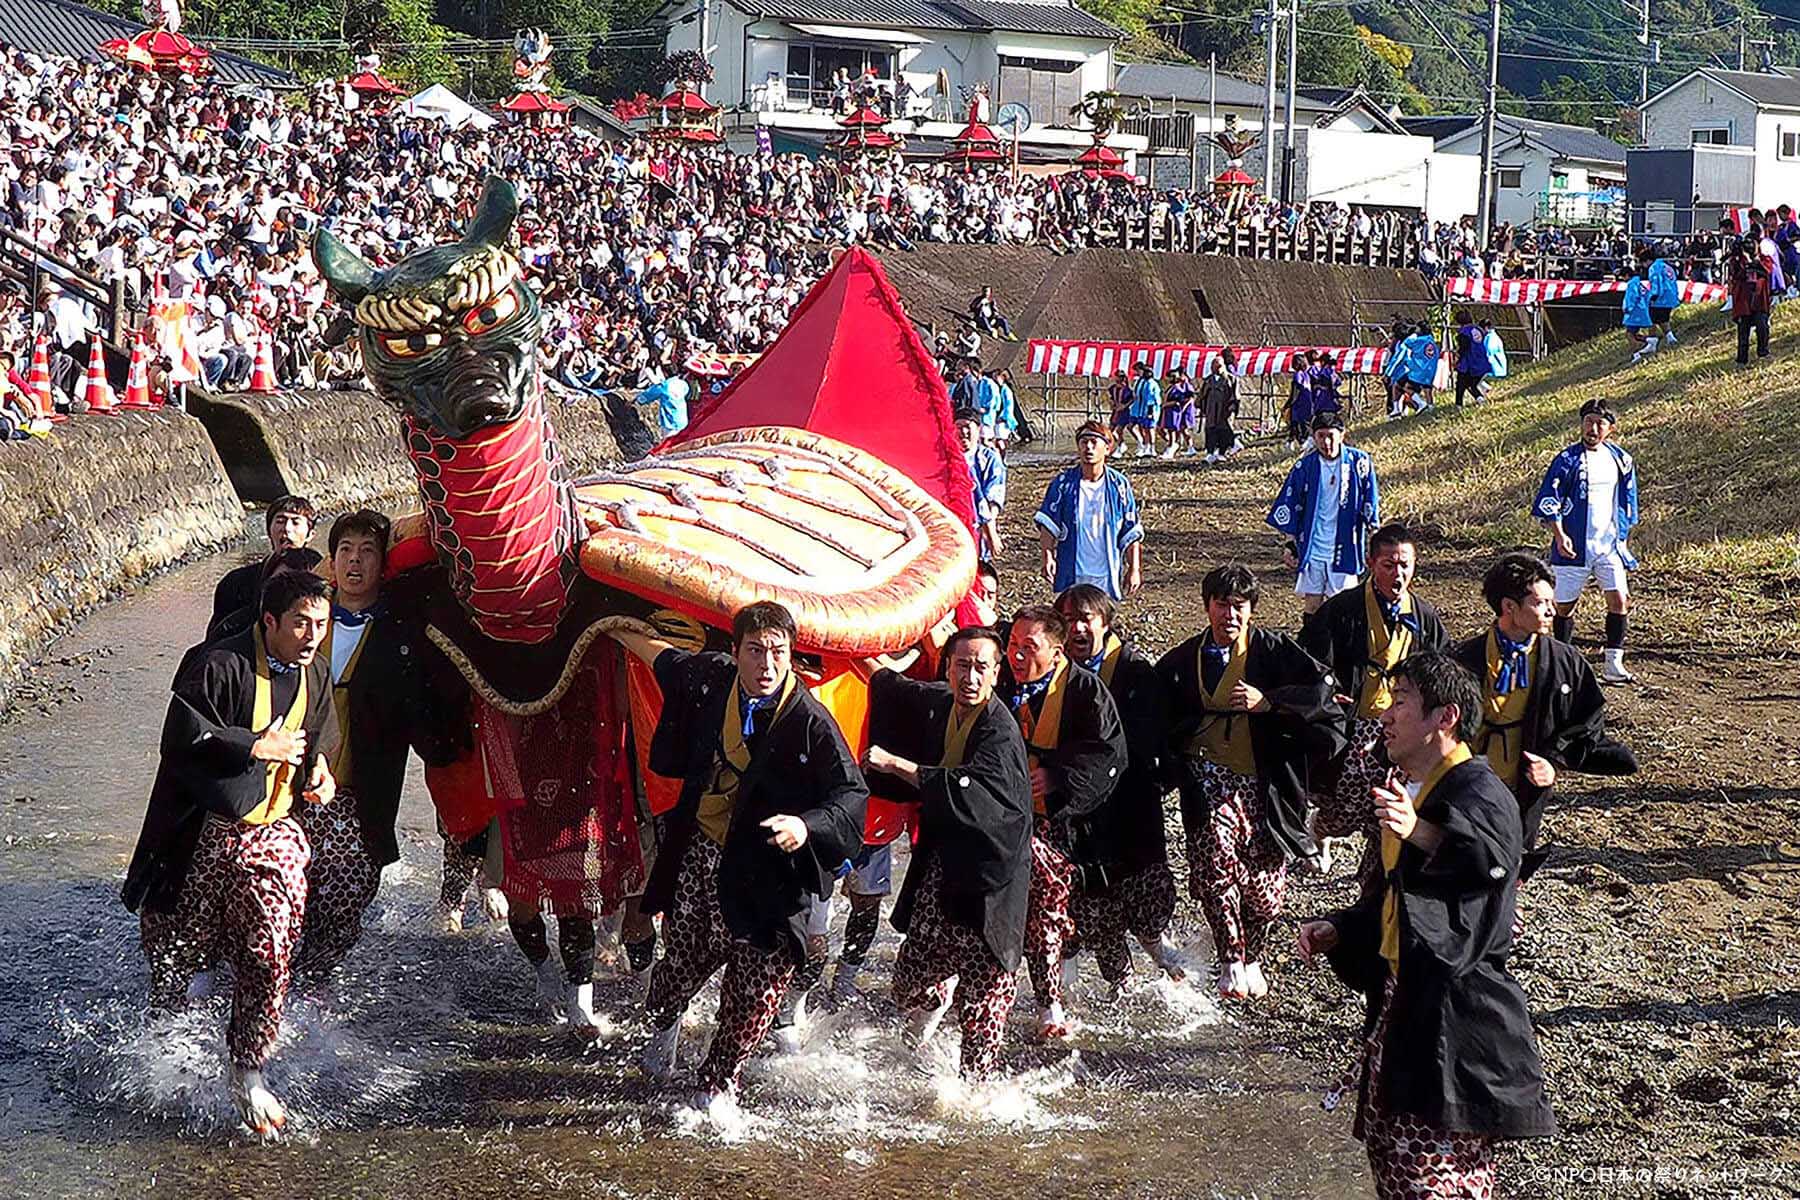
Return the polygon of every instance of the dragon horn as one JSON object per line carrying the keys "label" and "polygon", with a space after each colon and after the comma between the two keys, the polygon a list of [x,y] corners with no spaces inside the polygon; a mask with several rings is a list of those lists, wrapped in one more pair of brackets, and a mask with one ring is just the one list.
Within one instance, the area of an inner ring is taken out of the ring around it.
{"label": "dragon horn", "polygon": [[374,280],[375,269],[355,251],[328,230],[321,230],[315,239],[312,250],[314,259],[332,292],[348,304],[355,305],[367,294]]}
{"label": "dragon horn", "polygon": [[511,184],[498,176],[489,176],[486,180],[475,211],[462,240],[464,246],[503,249],[519,210],[517,193]]}

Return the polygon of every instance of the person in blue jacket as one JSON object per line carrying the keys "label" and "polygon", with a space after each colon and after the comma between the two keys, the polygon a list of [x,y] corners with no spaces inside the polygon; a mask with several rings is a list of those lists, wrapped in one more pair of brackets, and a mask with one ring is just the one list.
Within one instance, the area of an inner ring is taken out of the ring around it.
{"label": "person in blue jacket", "polygon": [[1640,252],[1642,259],[1648,264],[1645,272],[1649,289],[1649,306],[1653,337],[1660,329],[1662,336],[1662,346],[1669,347],[1677,343],[1672,326],[1672,314],[1680,304],[1680,286],[1675,270],[1657,249],[1647,246]]}
{"label": "person in blue jacket", "polygon": [[1389,377],[1396,383],[1395,399],[1389,413],[1390,420],[1403,416],[1409,405],[1416,413],[1431,410],[1430,393],[1435,384],[1441,350],[1426,323],[1421,322],[1412,327],[1391,353],[1388,368]]}
{"label": "person in blue jacket", "polygon": [[1043,576],[1057,595],[1078,583],[1092,583],[1117,601],[1136,593],[1142,588],[1141,547],[1143,533],[1138,506],[1128,480],[1121,472],[1105,465],[1113,444],[1110,431],[1098,421],[1089,420],[1076,431],[1077,463],[1052,478],[1035,518],[1043,557]]}
{"label": "person in blue jacket", "polygon": [[1566,643],[1572,640],[1574,607],[1589,580],[1596,581],[1605,596],[1606,608],[1603,682],[1624,684],[1635,679],[1623,664],[1628,605],[1627,572],[1639,565],[1627,546],[1627,535],[1639,519],[1638,488],[1632,456],[1610,438],[1618,422],[1615,412],[1598,398],[1585,402],[1580,411],[1582,438],[1560,452],[1548,467],[1533,503],[1532,515],[1546,527],[1552,538],[1549,560],[1555,576],[1555,636]]}
{"label": "person in blue jacket", "polygon": [[1636,341],[1637,346],[1628,365],[1636,365],[1655,352],[1660,344],[1655,330],[1650,307],[1650,288],[1641,265],[1627,281],[1622,304],[1622,323],[1628,335]]}
{"label": "person in blue jacket", "polygon": [[1302,597],[1305,612],[1310,615],[1329,597],[1356,586],[1364,570],[1367,537],[1381,523],[1378,481],[1372,460],[1365,451],[1346,446],[1343,416],[1338,412],[1317,413],[1313,420],[1313,448],[1302,455],[1291,469],[1265,521],[1288,539],[1284,552],[1287,564],[1297,570],[1296,593]]}
{"label": "person in blue jacket", "polygon": [[1465,394],[1470,395],[1479,403],[1484,397],[1484,383],[1491,370],[1487,349],[1487,332],[1475,322],[1467,310],[1457,311],[1455,404],[1463,407]]}

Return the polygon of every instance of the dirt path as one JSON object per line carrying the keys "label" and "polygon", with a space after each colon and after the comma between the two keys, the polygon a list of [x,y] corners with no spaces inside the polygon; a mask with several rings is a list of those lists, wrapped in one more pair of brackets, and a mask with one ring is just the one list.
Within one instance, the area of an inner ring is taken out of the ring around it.
{"label": "dirt path", "polygon": [[[1749,656],[1659,640],[1657,612],[1711,602],[1705,597],[1664,591],[1653,573],[1640,572],[1630,654],[1639,684],[1609,692],[1609,718],[1642,759],[1642,773],[1628,781],[1570,778],[1559,784],[1542,835],[1557,852],[1525,892],[1528,931],[1512,963],[1531,999],[1562,1133],[1552,1140],[1512,1145],[1503,1161],[1503,1194],[1523,1196],[1800,1196],[1800,955],[1793,936],[1795,898],[1800,895],[1800,721],[1800,667],[1792,646],[1768,644]],[[1136,460],[1121,462],[1140,498],[1146,527],[1145,592],[1126,607],[1126,622],[1140,643],[1160,652],[1200,626],[1200,580],[1210,567],[1233,557],[1247,562],[1265,583],[1259,620],[1273,628],[1295,629],[1300,609],[1263,516],[1289,458],[1263,450],[1230,468]],[[1343,1069],[1360,1007],[1328,976],[1294,958],[1290,932],[1275,938],[1274,998],[1251,1019],[1267,1045],[1314,1062],[1322,1092]],[[1430,539],[1420,546],[1420,590],[1442,608],[1454,636],[1473,634],[1488,620],[1477,586],[1491,550]],[[1020,462],[1010,480],[1001,591],[1008,607],[1039,598],[1043,589],[1030,519],[1056,464]],[[1348,901],[1347,862],[1329,878],[1295,877],[1285,925]],[[1578,611],[1578,630],[1597,659],[1597,598]]]}

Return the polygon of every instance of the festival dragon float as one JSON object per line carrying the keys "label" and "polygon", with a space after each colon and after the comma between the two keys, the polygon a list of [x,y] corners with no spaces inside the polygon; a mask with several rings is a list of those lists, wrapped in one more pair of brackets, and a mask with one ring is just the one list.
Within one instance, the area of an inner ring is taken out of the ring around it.
{"label": "festival dragon float", "polygon": [[[399,414],[405,446],[417,473],[423,512],[396,523],[388,567],[397,606],[417,615],[433,652],[437,719],[469,729],[471,746],[457,766],[427,773],[441,817],[452,836],[472,837],[498,815],[509,883],[517,874],[540,881],[535,901],[551,911],[610,910],[643,882],[626,732],[634,727],[641,766],[660,701],[651,673],[627,661],[606,631],[645,619],[677,643],[723,647],[733,612],[756,599],[776,599],[793,611],[803,675],[838,718],[854,748],[866,727],[867,693],[849,660],[914,644],[953,612],[973,581],[976,557],[967,521],[913,480],[866,451],[803,428],[775,425],[710,432],[583,480],[570,479],[543,401],[535,350],[542,330],[539,305],[507,247],[519,204],[510,184],[491,177],[461,241],[420,250],[379,271],[326,230],[314,244],[315,259],[334,294],[354,310],[370,385]],[[654,811],[674,802],[673,784],[644,775]]]}

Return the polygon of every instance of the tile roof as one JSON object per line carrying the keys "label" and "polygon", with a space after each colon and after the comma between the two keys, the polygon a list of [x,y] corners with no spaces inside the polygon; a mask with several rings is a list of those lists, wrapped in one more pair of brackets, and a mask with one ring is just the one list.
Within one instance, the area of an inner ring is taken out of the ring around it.
{"label": "tile roof", "polygon": [[876,26],[912,29],[968,30],[973,29],[1072,35],[1113,40],[1123,36],[1122,31],[1070,4],[1059,0],[1040,2],[998,2],[994,0],[733,0],[744,11],[781,20],[852,26]]}
{"label": "tile roof", "polygon": [[[1496,144],[1510,141],[1522,135],[1541,144],[1557,156],[1624,165],[1626,147],[1591,128],[1526,118],[1500,113],[1495,118]],[[1431,137],[1440,145],[1446,141],[1479,130],[1481,118],[1477,115],[1448,115],[1401,119],[1408,132]]]}
{"label": "tile roof", "polygon": [[[1123,95],[1151,99],[1173,99],[1190,103],[1206,103],[1209,98],[1209,70],[1205,67],[1165,64],[1131,63],[1118,65],[1114,89]],[[1264,97],[1263,83],[1219,71],[1217,75],[1217,103],[1225,106],[1261,108]],[[1325,98],[1313,89],[1298,89],[1296,99],[1296,112],[1315,114],[1331,107],[1339,97],[1336,92]],[[1283,90],[1278,87],[1276,95],[1277,118],[1280,118]]]}
{"label": "tile roof", "polygon": [[[67,0],[0,0],[0,41],[15,48],[41,55],[56,55],[90,62],[102,59],[97,45],[113,37],[132,37],[147,26]],[[212,52],[213,78],[225,83],[244,83],[277,88],[298,86],[295,75],[230,53]]]}

